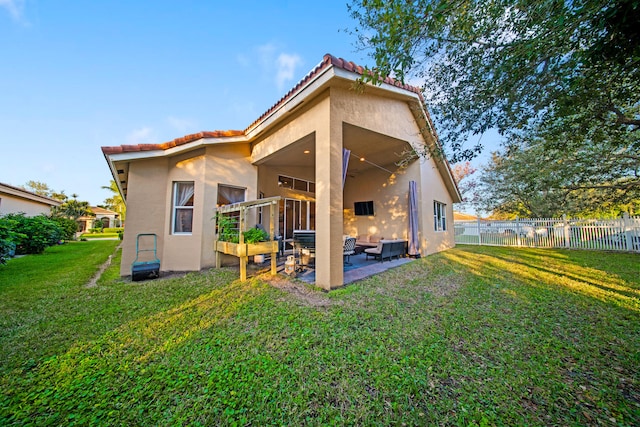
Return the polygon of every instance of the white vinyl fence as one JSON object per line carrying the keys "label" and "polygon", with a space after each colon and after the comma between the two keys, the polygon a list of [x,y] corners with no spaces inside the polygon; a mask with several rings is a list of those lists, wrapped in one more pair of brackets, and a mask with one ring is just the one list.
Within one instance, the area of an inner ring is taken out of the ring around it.
{"label": "white vinyl fence", "polygon": [[518,219],[505,221],[497,220],[454,221],[455,242],[460,244],[529,247],[567,248],[640,252],[640,217],[630,217],[625,214],[623,218],[615,219],[578,219],[556,218]]}

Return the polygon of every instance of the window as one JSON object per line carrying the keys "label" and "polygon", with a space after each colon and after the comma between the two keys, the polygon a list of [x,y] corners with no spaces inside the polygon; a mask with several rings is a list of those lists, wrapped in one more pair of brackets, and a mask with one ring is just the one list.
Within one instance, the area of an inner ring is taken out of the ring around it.
{"label": "window", "polygon": [[434,201],[434,231],[446,231],[446,205],[440,202]]}
{"label": "window", "polygon": [[217,206],[221,206],[236,203],[245,201],[245,188],[235,187],[227,185],[219,184],[218,187],[218,191]]}
{"label": "window", "polygon": [[298,179],[294,179],[294,188],[295,190],[304,191],[308,191],[308,182],[303,180]]}
{"label": "window", "polygon": [[300,191],[315,193],[315,183],[305,180],[281,175],[278,178],[278,186],[282,188],[292,189]]}
{"label": "window", "polygon": [[193,217],[194,195],[194,182],[174,182],[173,199],[173,234],[192,234]]}

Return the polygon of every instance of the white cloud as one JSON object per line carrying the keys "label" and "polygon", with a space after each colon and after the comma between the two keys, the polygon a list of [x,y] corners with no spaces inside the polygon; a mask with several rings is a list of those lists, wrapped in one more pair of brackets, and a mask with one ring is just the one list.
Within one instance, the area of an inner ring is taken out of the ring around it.
{"label": "white cloud", "polygon": [[154,133],[152,129],[148,127],[144,127],[131,131],[126,137],[127,142],[132,145],[142,144],[146,144],[155,143],[156,139]]}
{"label": "white cloud", "polygon": [[303,62],[300,56],[293,54],[293,55],[282,53],[278,56],[277,63],[277,67],[276,81],[278,89],[282,90],[289,81],[293,80],[295,74],[296,68]]}
{"label": "white cloud", "polygon": [[25,0],[0,0],[0,7],[6,9],[13,19],[19,22],[22,18],[24,7]]}
{"label": "white cloud", "polygon": [[[273,43],[269,43],[259,46],[255,49],[256,53],[255,55],[264,79],[275,82],[278,90],[281,91],[286,88],[294,78],[297,68],[302,65],[303,61],[300,55],[282,52],[279,46]],[[237,60],[242,66],[247,66],[250,60],[245,56],[237,55]]]}
{"label": "white cloud", "polygon": [[179,132],[182,133],[196,132],[198,130],[194,129],[196,124],[193,120],[180,118],[169,116],[167,119],[168,124],[174,129]]}

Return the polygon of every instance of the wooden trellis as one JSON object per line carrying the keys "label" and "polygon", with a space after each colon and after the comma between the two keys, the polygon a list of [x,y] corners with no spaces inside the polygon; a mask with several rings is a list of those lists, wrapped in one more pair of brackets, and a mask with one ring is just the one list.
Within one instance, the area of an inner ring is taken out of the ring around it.
{"label": "wooden trellis", "polygon": [[[214,243],[216,252],[216,267],[220,269],[221,263],[221,253],[239,257],[240,263],[240,280],[245,282],[247,274],[247,265],[249,256],[264,254],[271,254],[271,274],[275,276],[277,266],[276,262],[277,254],[279,250],[279,242],[274,239],[275,227],[275,218],[278,211],[278,203],[282,198],[279,196],[255,200],[236,203],[219,207],[216,211],[220,214],[227,214],[239,212],[239,218],[238,229],[239,239],[238,243],[223,241],[218,240],[218,234]],[[248,244],[244,242],[244,236],[243,232],[247,230],[247,211],[251,209],[256,209],[263,207],[270,207],[269,229],[268,230],[270,241]]]}

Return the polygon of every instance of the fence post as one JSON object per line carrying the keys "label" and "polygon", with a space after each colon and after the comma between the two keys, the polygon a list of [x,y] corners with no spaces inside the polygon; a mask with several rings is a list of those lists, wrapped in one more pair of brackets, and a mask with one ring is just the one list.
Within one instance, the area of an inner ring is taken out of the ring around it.
{"label": "fence post", "polygon": [[633,240],[631,223],[629,215],[626,211],[625,213],[624,211],[622,219],[622,229],[624,233],[625,237],[624,241],[626,246],[625,250],[630,251],[634,250],[633,244]]}
{"label": "fence post", "polygon": [[478,216],[477,220],[478,238],[478,245],[482,245],[482,239],[481,230],[480,226],[481,222],[480,218]]}
{"label": "fence post", "polygon": [[562,219],[563,217],[563,227],[565,244],[563,245],[567,248],[570,248],[570,228],[568,223],[566,214],[563,214]]}
{"label": "fence post", "polygon": [[520,227],[519,216],[516,216],[516,235],[517,247],[520,248],[521,246],[521,238]]}

